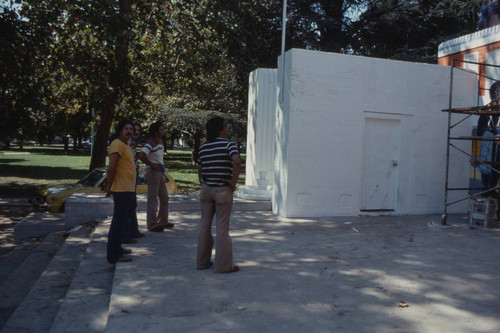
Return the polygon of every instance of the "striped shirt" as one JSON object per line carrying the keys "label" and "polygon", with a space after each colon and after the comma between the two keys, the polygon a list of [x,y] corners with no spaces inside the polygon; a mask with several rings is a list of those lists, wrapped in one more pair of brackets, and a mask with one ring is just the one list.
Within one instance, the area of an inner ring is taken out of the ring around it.
{"label": "striped shirt", "polygon": [[145,145],[143,147],[141,151],[145,153],[148,159],[151,163],[164,165],[163,156],[164,151],[164,147],[163,144],[156,144],[155,140],[153,139],[149,139]]}
{"label": "striped shirt", "polygon": [[201,168],[201,179],[202,183],[212,186],[226,186],[230,184],[222,180],[232,180],[233,174],[233,166],[232,157],[239,154],[235,143],[227,139],[218,137],[218,138],[211,142],[207,142],[200,146],[199,153],[198,164]]}

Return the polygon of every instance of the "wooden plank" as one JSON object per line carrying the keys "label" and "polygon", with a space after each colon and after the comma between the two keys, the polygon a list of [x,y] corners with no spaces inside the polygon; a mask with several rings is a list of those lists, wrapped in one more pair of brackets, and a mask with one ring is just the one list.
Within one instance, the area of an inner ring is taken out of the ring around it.
{"label": "wooden plank", "polygon": [[461,113],[468,114],[493,115],[500,115],[500,105],[485,105],[487,106],[475,107],[468,107],[458,108],[446,109],[442,109],[442,112]]}

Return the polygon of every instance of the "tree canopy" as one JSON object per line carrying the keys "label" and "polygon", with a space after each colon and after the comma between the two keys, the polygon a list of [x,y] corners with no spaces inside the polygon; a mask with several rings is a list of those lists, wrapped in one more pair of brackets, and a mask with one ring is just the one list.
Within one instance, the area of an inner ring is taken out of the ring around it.
{"label": "tree canopy", "polygon": [[[258,67],[276,68],[281,43],[282,1],[235,0],[12,0],[1,2],[0,25],[3,33],[0,37],[0,139],[23,138],[36,138],[41,142],[50,142],[55,136],[75,138],[75,144],[89,136],[90,123],[97,126],[96,146],[90,167],[102,166],[105,161],[106,147],[113,120],[122,117],[132,117],[146,125],[162,118],[172,136],[188,133],[196,144],[200,141],[200,121],[215,112],[225,114],[236,124],[238,141],[245,137],[249,73]],[[489,1],[441,0],[288,0],[286,48],[300,48],[435,63],[438,43],[476,30],[479,8]]]}

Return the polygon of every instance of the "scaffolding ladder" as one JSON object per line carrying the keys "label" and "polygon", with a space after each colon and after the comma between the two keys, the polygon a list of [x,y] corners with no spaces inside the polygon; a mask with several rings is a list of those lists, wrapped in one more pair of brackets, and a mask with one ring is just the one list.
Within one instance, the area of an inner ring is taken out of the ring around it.
{"label": "scaffolding ladder", "polygon": [[[473,156],[474,150],[471,154],[456,146],[453,142],[462,140],[477,141],[495,141],[499,140],[495,136],[491,137],[475,136],[452,136],[452,129],[472,116],[479,116],[483,115],[492,116],[500,116],[500,105],[490,103],[480,107],[479,97],[482,90],[489,90],[482,87],[480,82],[486,78],[494,81],[498,80],[456,65],[455,63],[462,63],[474,64],[480,66],[490,66],[500,68],[500,66],[456,59],[452,59],[450,68],[451,68],[449,96],[449,105],[447,109],[443,109],[442,112],[448,112],[447,141],[446,166],[444,199],[444,207],[441,222],[442,225],[446,225],[448,214],[447,208],[452,205],[468,199],[480,197],[485,194],[500,188],[498,184],[492,188],[460,187],[449,187],[449,180],[450,158],[450,147],[468,156],[473,163],[474,167],[474,174],[475,176],[478,164],[488,165],[492,171],[500,174],[500,162],[481,160]],[[476,106],[470,107],[452,108],[453,94],[453,78],[454,70],[461,70],[474,73],[478,78],[478,84],[477,101]],[[468,191],[467,196],[453,201],[448,201],[448,195],[449,191],[464,191]],[[460,119],[452,123],[452,114],[458,114],[464,116]],[[471,195],[470,190],[480,191]]]}

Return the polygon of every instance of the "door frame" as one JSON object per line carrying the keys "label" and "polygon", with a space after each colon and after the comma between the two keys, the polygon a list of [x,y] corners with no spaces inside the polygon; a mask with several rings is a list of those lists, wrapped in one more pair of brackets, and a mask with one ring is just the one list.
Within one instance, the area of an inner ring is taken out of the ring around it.
{"label": "door frame", "polygon": [[[359,170],[360,177],[359,188],[359,201],[358,208],[359,214],[366,215],[394,215],[409,214],[411,191],[411,170],[413,151],[413,128],[414,116],[409,114],[369,111],[364,111],[362,121],[363,121],[362,128],[363,128],[362,137],[361,162]],[[366,128],[366,119],[382,119],[399,120],[400,124],[399,137],[399,156],[394,195],[394,211],[365,211],[361,210],[362,195],[363,187],[363,180],[361,179],[365,165],[365,150]]]}

